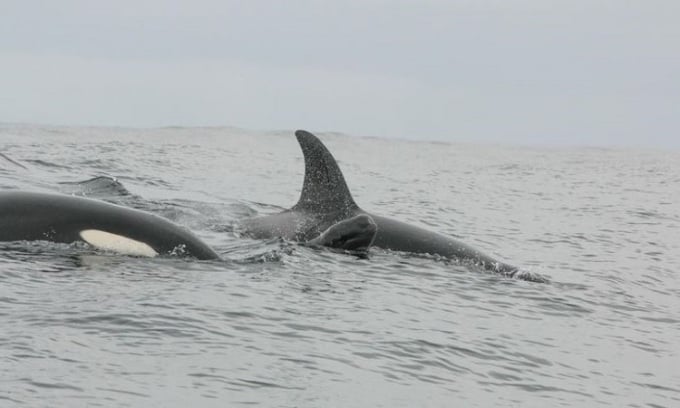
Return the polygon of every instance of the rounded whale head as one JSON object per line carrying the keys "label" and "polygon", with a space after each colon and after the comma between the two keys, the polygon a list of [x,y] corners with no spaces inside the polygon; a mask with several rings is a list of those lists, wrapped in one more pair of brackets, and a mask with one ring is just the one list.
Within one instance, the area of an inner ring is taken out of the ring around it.
{"label": "rounded whale head", "polygon": [[310,244],[319,245],[345,250],[358,251],[367,250],[374,241],[377,231],[377,226],[372,217],[366,214],[361,214],[332,225],[317,238],[311,241]]}

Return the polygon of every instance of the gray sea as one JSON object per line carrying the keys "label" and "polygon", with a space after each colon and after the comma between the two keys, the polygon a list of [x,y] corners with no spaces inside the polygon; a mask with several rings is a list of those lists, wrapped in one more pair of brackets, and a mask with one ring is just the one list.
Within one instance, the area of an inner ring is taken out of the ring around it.
{"label": "gray sea", "polygon": [[642,149],[552,148],[400,141],[317,132],[339,163],[357,203],[367,211],[403,220],[455,237],[498,258],[548,278],[549,284],[521,281],[435,258],[372,249],[367,258],[306,247],[280,240],[258,241],[239,236],[238,219],[287,209],[297,201],[304,172],[303,158],[292,131],[265,132],[223,128],[177,128],[143,129],[1,125],[0,132],[0,188],[82,195],[156,213],[192,230],[225,258],[221,261],[199,261],[174,257],[150,259],[114,255],[81,245],[17,242],[0,244],[0,407],[207,407],[244,406],[287,407],[553,407],[680,407],[680,152]]}

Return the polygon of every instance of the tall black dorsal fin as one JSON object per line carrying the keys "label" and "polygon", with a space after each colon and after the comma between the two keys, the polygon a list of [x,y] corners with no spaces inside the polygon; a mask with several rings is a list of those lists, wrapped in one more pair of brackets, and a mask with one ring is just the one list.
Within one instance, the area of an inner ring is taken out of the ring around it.
{"label": "tall black dorsal fin", "polygon": [[358,208],[353,199],[335,159],[325,146],[315,135],[303,130],[297,130],[295,134],[303,153],[305,162],[305,174],[301,197],[293,209],[327,213],[332,212],[349,212]]}

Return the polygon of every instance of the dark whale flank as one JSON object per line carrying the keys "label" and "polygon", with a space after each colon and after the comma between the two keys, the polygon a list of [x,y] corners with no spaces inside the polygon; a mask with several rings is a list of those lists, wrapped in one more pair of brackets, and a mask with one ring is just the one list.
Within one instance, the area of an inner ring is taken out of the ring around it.
{"label": "dark whale flank", "polygon": [[145,244],[158,254],[167,254],[179,250],[181,254],[201,259],[215,259],[220,258],[212,249],[189,231],[161,217],[141,211],[87,198],[53,194],[5,191],[0,193],[0,241],[30,241],[41,240],[66,243],[84,241],[82,231],[104,232],[99,235],[93,234],[95,243],[112,237],[107,234]]}
{"label": "dark whale flank", "polygon": [[256,238],[266,238],[281,236],[288,239],[304,241],[320,234],[326,228],[343,220],[363,214],[369,215],[377,227],[373,246],[391,250],[436,255],[455,260],[468,261],[489,270],[513,277],[518,271],[516,267],[503,263],[469,246],[450,237],[399,221],[385,217],[370,214],[359,207],[355,202],[334,157],[316,136],[304,130],[298,130],[295,134],[303,152],[305,163],[305,173],[301,196],[297,204],[290,209],[276,214],[245,220],[244,225],[247,233]]}

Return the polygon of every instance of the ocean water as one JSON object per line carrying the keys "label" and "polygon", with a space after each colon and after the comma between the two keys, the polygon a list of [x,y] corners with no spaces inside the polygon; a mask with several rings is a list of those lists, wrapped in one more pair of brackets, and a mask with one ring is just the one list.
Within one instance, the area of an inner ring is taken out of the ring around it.
{"label": "ocean water", "polygon": [[83,195],[157,213],[191,229],[219,252],[225,260],[208,262],[169,257],[146,259],[109,254],[80,245],[0,242],[0,407],[187,407],[261,406],[284,407],[485,407],[498,406],[679,407],[680,399],[680,152],[632,149],[544,148],[398,141],[318,133],[339,162],[356,202],[368,211],[397,218],[454,236],[502,260],[550,278],[543,284],[505,278],[466,266],[431,258],[373,249],[365,259],[277,240],[259,241],[240,237],[238,219],[288,208],[297,201],[304,171],[303,160],[292,131],[258,132],[227,128],[183,128],[139,129],[0,125],[0,188]]}

